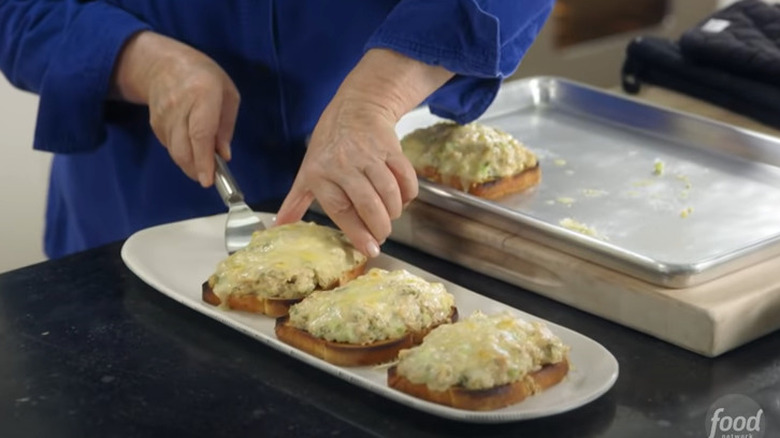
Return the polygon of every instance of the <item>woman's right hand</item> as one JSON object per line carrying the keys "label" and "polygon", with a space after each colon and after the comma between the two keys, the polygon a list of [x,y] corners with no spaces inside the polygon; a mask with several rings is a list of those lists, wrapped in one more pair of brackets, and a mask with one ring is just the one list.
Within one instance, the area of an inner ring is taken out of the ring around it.
{"label": "woman's right hand", "polygon": [[230,159],[230,146],[238,111],[240,96],[234,84],[222,68],[206,55],[184,44],[159,34],[148,31],[137,33],[128,41],[118,58],[114,73],[112,94],[126,101],[149,105],[150,123],[154,133],[176,163],[188,176],[208,188],[213,182],[215,168],[214,153],[218,153],[226,160]]}

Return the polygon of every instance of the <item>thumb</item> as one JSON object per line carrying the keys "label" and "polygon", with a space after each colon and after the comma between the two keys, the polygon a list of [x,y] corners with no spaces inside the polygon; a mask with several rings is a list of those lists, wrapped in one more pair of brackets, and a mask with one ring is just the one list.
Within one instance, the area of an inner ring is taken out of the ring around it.
{"label": "thumb", "polygon": [[310,191],[303,189],[303,186],[297,177],[290,191],[283,202],[281,207],[277,213],[276,224],[281,225],[300,221],[315,198]]}

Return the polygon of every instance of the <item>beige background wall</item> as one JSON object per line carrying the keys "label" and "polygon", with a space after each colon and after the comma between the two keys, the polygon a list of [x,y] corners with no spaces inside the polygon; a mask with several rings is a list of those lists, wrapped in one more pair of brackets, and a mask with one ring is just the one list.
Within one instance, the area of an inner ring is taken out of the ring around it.
{"label": "beige background wall", "polygon": [[34,95],[22,92],[14,88],[0,74],[0,155],[0,225],[0,273],[9,270],[44,260],[42,244],[43,216],[50,155],[32,150],[32,141],[38,98]]}
{"label": "beige background wall", "polygon": [[582,41],[572,46],[559,48],[555,40],[559,31],[554,25],[564,26],[568,23],[576,28],[585,27],[591,23],[595,26],[607,24],[598,20],[615,15],[610,13],[616,10],[625,12],[629,7],[617,0],[580,0],[579,7],[580,19],[574,20],[553,14],[526,55],[514,77],[545,76],[557,76],[605,88],[619,87],[621,77],[621,71],[627,46],[636,36],[649,35],[675,39],[684,31],[693,27],[710,13],[730,0],[666,0],[667,13],[660,23],[647,27],[630,31],[625,31],[591,40]]}

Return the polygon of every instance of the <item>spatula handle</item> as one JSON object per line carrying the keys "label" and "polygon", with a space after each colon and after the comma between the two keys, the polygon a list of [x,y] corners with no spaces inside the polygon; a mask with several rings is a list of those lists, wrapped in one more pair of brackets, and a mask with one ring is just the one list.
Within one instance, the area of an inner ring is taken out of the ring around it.
{"label": "spatula handle", "polygon": [[244,201],[244,197],[226,163],[218,154],[215,154],[216,165],[215,174],[215,185],[226,206],[230,207],[231,204]]}

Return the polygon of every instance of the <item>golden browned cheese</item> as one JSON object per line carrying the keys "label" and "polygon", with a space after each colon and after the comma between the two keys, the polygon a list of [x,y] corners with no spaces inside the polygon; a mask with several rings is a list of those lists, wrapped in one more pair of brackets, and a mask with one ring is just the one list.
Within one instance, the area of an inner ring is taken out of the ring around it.
{"label": "golden browned cheese", "polygon": [[536,155],[507,132],[475,122],[464,125],[460,125],[452,122],[440,122],[429,127],[417,129],[404,137],[401,142],[404,153],[416,169],[435,168],[445,181],[457,176],[465,188],[475,183],[482,183],[516,175],[537,165]]}
{"label": "golden browned cheese", "polygon": [[455,305],[454,298],[440,282],[430,282],[405,270],[389,271],[373,267],[369,272],[334,290],[317,292],[290,308],[289,322],[293,326],[324,340],[354,344],[368,344],[379,341],[399,338],[410,332],[419,332],[448,320]]}
{"label": "golden browned cheese", "polygon": [[471,316],[456,323],[443,325],[435,329],[425,337],[421,345],[400,352],[396,371],[414,384],[426,384],[431,390],[440,391],[456,386],[468,389],[485,389],[517,381],[524,378],[529,373],[539,370],[545,365],[560,362],[566,358],[569,348],[544,325],[537,322],[528,322],[505,312],[489,316],[477,311]]}
{"label": "golden browned cheese", "polygon": [[354,248],[341,231],[314,223],[302,222],[273,227],[269,229],[255,232],[248,246],[236,252],[220,262],[209,281],[215,294],[220,298],[222,305],[226,305],[228,294],[255,294],[264,298],[296,299],[305,297],[313,291],[335,283],[343,273],[351,270],[367,260],[365,256]]}

